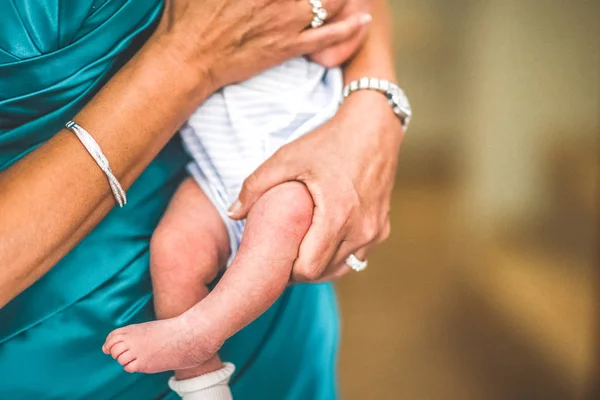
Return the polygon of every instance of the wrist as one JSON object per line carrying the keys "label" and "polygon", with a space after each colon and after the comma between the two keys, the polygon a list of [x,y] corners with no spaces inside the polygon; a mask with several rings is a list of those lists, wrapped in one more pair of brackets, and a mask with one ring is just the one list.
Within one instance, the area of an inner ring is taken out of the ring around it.
{"label": "wrist", "polygon": [[216,84],[210,71],[211,59],[210,52],[201,58],[196,57],[194,51],[185,39],[179,34],[175,32],[163,32],[161,33],[155,33],[143,48],[141,52],[143,57],[147,54],[157,62],[159,68],[168,74],[173,85],[177,85],[177,90],[181,91],[185,96],[189,96],[191,102],[198,106],[207,98],[219,89]]}
{"label": "wrist", "polygon": [[345,98],[341,106],[342,108],[347,107],[355,111],[358,110],[369,117],[369,119],[375,123],[381,120],[393,127],[397,126],[398,130],[403,131],[403,127],[401,119],[394,112],[393,108],[384,92],[376,90],[365,89],[352,92],[347,98]]}
{"label": "wrist", "polygon": [[361,114],[368,117],[369,124],[372,126],[372,134],[378,135],[382,140],[391,145],[399,145],[404,137],[404,129],[400,120],[393,111],[385,95],[379,92],[371,90],[361,90],[351,94],[348,98],[345,99],[340,108],[340,114],[347,113],[351,115]]}

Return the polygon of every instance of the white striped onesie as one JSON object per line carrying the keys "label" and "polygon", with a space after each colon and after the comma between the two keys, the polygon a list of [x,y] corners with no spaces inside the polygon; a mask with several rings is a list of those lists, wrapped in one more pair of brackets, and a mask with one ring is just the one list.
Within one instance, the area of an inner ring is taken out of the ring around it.
{"label": "white striped onesie", "polygon": [[243,182],[258,166],[283,145],[313,130],[331,118],[337,110],[342,94],[342,72],[338,69],[327,69],[303,57],[290,60],[249,80],[223,88],[208,99],[190,118],[180,131],[187,151],[194,160],[188,164],[188,170],[221,215],[229,235],[232,259],[240,244],[244,223],[228,219],[227,208],[237,198]]}

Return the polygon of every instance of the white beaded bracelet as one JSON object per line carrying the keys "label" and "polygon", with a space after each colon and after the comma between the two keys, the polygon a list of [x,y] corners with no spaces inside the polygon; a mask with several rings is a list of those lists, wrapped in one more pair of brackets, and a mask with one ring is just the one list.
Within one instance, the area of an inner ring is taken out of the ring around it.
{"label": "white beaded bracelet", "polygon": [[111,189],[116,201],[122,208],[127,202],[126,194],[121,185],[111,170],[108,160],[97,143],[89,133],[79,125],[72,121],[70,121],[64,126],[76,135],[107,177]]}

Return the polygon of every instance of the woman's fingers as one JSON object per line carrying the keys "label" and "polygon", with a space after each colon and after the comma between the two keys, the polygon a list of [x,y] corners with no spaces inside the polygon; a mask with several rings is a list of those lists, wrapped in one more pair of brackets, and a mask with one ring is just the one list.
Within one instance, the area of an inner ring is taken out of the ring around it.
{"label": "woman's fingers", "polygon": [[357,34],[371,22],[372,18],[370,14],[366,13],[358,13],[338,22],[329,23],[315,29],[308,29],[301,34],[298,40],[296,49],[299,54],[311,54],[338,44],[345,42]]}
{"label": "woman's fingers", "polygon": [[317,185],[306,182],[308,188],[315,204],[312,223],[300,246],[299,255],[293,266],[292,279],[297,282],[314,282],[322,279],[326,270],[343,241],[347,236],[346,227],[350,213],[350,209],[346,204],[342,189],[332,190],[336,183],[328,179],[329,184]]}
{"label": "woman's fingers", "polygon": [[264,162],[249,176],[244,180],[241,191],[237,199],[230,207],[228,211],[229,217],[233,219],[241,219],[245,218],[250,209],[259,197],[278,184],[297,179],[297,173],[293,164],[288,161],[283,163],[282,155],[285,150],[282,148]]}
{"label": "woman's fingers", "polygon": [[366,261],[369,253],[371,249],[371,246],[366,246],[355,250],[351,252],[347,255],[344,254],[343,260],[339,263],[337,268],[334,269],[332,277],[332,281],[338,279],[347,274],[352,272],[357,273],[346,263],[346,259],[351,255],[355,256],[361,261]]}
{"label": "woman's fingers", "polygon": [[[344,9],[348,0],[321,0],[322,5],[326,10],[328,14],[327,21],[331,20],[338,16]],[[299,5],[304,9],[303,15],[308,15],[304,19],[306,22],[306,28],[310,28],[312,20],[315,14],[313,10],[313,7],[309,0],[298,0],[300,4]]]}
{"label": "woman's fingers", "polygon": [[[295,282],[314,282],[321,279],[326,268],[332,259],[341,241],[341,236],[342,226],[339,226],[332,220],[325,217],[324,213],[315,208],[313,217],[313,221],[301,244],[298,258],[294,264],[292,272],[292,280]],[[320,204],[316,199],[314,204]]]}
{"label": "woman's fingers", "polygon": [[[331,281],[336,280],[351,272],[357,273],[346,263],[347,258],[352,254],[362,261],[366,261],[369,254],[373,247],[373,245],[369,245],[358,248],[356,245],[352,245],[347,242],[343,242],[333,258],[322,279],[324,281]],[[348,249],[353,248],[353,251]]]}
{"label": "woman's fingers", "polygon": [[[342,250],[342,246],[347,249],[353,246],[347,244],[347,242],[343,242],[342,245],[334,257],[328,268],[320,279],[315,283],[320,283],[334,281],[341,278],[349,273],[354,272],[346,262],[346,260],[350,254],[354,254],[359,260],[364,261],[366,260],[371,246],[367,246],[353,250],[353,251]],[[343,251],[344,256],[340,258],[338,254]]]}
{"label": "woman's fingers", "polygon": [[365,25],[349,39],[343,42],[310,55],[311,60],[319,64],[328,68],[332,68],[340,66],[353,57],[363,44],[368,32],[368,26]]}
{"label": "woman's fingers", "polygon": [[359,260],[364,261],[368,253],[378,244],[377,240],[373,240],[368,242],[360,241],[355,241],[347,238],[339,247],[336,252],[330,264],[330,267],[334,268],[340,264],[344,264],[347,258],[353,253]]}

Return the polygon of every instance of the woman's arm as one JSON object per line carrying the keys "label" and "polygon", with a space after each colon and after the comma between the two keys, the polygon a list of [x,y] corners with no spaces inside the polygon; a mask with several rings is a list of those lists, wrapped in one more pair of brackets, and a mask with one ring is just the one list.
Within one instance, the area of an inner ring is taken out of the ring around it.
{"label": "woman's arm", "polygon": [[[299,256],[294,266],[293,277],[294,281],[316,281],[336,278],[350,271],[343,261],[352,253],[364,259],[372,246],[386,239],[390,232],[389,219],[390,199],[394,183],[398,152],[404,135],[402,126],[382,94],[370,91],[357,91],[346,100],[335,117],[321,127],[280,149],[246,180],[240,196],[239,206],[233,216],[239,218],[245,215],[256,199],[271,187],[289,180],[298,180],[305,183],[315,200],[315,210],[311,227],[302,244]],[[345,69],[345,80],[350,81],[364,76],[375,77],[395,81],[389,12],[385,0],[373,0],[373,19],[367,39],[363,47]],[[356,2],[365,0],[350,0]]]}
{"label": "woman's arm", "polygon": [[[46,143],[0,174],[0,287],[0,306],[30,285],[55,264],[99,222],[115,204],[104,175],[73,133],[63,129]],[[199,87],[207,95],[211,89],[207,84],[209,80],[185,70],[188,66],[179,64],[169,51],[153,43],[140,51],[98,94],[74,119],[89,130],[111,162],[111,167],[125,188],[129,187],[145,167],[166,143],[201,97]],[[173,79],[172,70],[178,70],[190,79]]]}
{"label": "woman's arm", "polygon": [[[92,133],[109,160],[113,171],[125,188],[129,187],[172,136],[187,117],[218,87],[248,77],[288,59],[344,40],[364,26],[359,14],[325,30],[303,30],[312,17],[309,5],[292,0],[271,1],[268,7],[258,7],[260,0],[235,1],[225,0],[177,0],[168,2],[162,19],[154,35],[135,57],[111,79],[74,119],[78,123]],[[114,200],[104,175],[71,131],[63,130],[46,143],[0,174],[0,307],[28,287],[53,266],[89,232],[114,207]],[[239,15],[253,15],[241,20]]]}
{"label": "woman's arm", "polygon": [[[373,20],[365,42],[356,55],[344,66],[344,79],[347,82],[366,76],[371,76],[389,80],[395,82],[396,78],[392,38],[392,26],[390,18],[390,10],[386,0],[370,0],[371,4]],[[338,56],[337,61],[343,61]]]}

